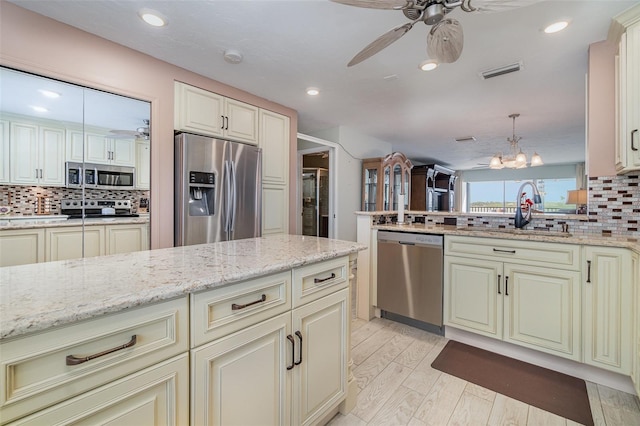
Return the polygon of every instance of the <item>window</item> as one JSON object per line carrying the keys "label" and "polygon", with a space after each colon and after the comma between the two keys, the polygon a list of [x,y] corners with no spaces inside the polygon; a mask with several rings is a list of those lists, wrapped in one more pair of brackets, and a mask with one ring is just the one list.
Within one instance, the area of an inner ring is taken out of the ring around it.
{"label": "window", "polygon": [[[498,212],[511,213],[515,212],[517,192],[524,181],[483,181],[467,183],[467,212]],[[576,188],[576,178],[562,178],[560,179],[541,179],[533,180],[541,194],[542,206],[537,206],[538,209],[546,212],[571,213],[575,212],[575,205],[566,204],[567,191]],[[531,198],[530,188],[525,187],[527,198]]]}

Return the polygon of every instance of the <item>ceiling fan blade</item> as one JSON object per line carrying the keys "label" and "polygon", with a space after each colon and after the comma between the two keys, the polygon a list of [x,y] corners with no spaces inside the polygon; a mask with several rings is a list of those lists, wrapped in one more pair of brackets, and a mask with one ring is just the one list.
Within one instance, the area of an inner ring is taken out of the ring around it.
{"label": "ceiling fan blade", "polygon": [[457,61],[462,52],[464,39],[462,27],[456,19],[447,18],[434,25],[427,36],[427,50],[428,56],[440,63],[451,63]]}
{"label": "ceiling fan blade", "polygon": [[502,12],[524,7],[542,1],[540,0],[465,0],[465,6],[475,12],[482,13]]}
{"label": "ceiling fan blade", "polygon": [[366,8],[381,9],[401,9],[409,3],[405,0],[331,0],[331,1],[342,4],[346,5]]}
{"label": "ceiling fan blade", "polygon": [[357,64],[374,55],[390,45],[391,44],[396,41],[409,31],[417,21],[405,24],[395,28],[387,32],[368,45],[355,56],[353,58],[347,65],[349,67]]}

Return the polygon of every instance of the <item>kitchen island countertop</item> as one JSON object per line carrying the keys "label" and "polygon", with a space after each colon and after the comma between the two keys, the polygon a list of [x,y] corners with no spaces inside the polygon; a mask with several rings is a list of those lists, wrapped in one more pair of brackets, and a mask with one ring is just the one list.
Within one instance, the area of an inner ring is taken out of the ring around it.
{"label": "kitchen island countertop", "polygon": [[351,254],[367,247],[353,242],[294,235],[273,235],[266,237],[138,252],[125,254],[0,268],[0,339],[10,338],[103,315],[245,280],[286,270],[308,264]]}

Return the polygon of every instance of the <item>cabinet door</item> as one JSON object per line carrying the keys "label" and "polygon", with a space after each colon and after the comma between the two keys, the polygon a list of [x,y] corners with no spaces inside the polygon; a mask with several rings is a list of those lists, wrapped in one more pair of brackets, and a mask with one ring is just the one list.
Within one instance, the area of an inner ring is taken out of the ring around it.
{"label": "cabinet door", "polygon": [[136,146],[135,139],[123,139],[115,138],[110,140],[111,160],[111,164],[115,165],[135,167],[135,160]]}
{"label": "cabinet door", "polygon": [[262,159],[263,183],[287,184],[289,180],[289,117],[261,109],[260,112],[260,134],[259,145],[262,149]]}
{"label": "cabinet door", "polygon": [[575,360],[580,360],[580,338],[581,334],[580,317],[580,272],[506,263],[504,267],[504,340],[510,342]]}
{"label": "cabinet door", "polygon": [[502,296],[504,289],[502,285],[503,266],[501,262],[496,262],[451,256],[445,256],[444,265],[444,280],[445,284],[444,299],[444,321],[446,325],[467,330],[487,336],[502,339],[502,316]]}
{"label": "cabinet door", "polygon": [[16,423],[23,425],[64,424],[85,425],[134,425],[138,426],[187,425],[189,420],[189,361],[187,353],[130,375],[24,418]]}
{"label": "cabinet door", "polygon": [[132,224],[130,225],[109,225],[105,227],[106,241],[106,255],[114,254],[127,253],[145,250],[148,248],[148,233],[146,224]]}
{"label": "cabinet door", "polygon": [[[635,310],[636,314],[635,319],[635,336],[633,344],[632,342],[632,347],[634,363],[634,372],[632,376],[635,386],[636,392],[640,397],[640,291],[636,289],[635,301]],[[633,278],[634,287],[637,289],[640,288],[640,257],[634,253],[632,256],[632,269],[634,277]]]}
{"label": "cabinet door", "polygon": [[192,86],[181,83],[175,83],[175,109],[174,113],[175,121],[174,126],[176,130],[190,131],[195,133],[217,137],[223,136],[224,121],[224,97]]}
{"label": "cabinet door", "polygon": [[48,228],[45,233],[47,244],[45,255],[46,261],[53,261],[100,256],[105,254],[105,247],[104,226],[88,226],[86,227],[72,227]]}
{"label": "cabinet door", "polygon": [[84,133],[79,130],[67,130],[66,159],[66,161],[83,162],[84,160],[84,150],[85,146],[84,141]]}
{"label": "cabinet door", "polygon": [[291,335],[291,314],[288,312],[243,330],[192,350],[191,367],[191,383],[192,395],[191,425],[285,425],[290,424],[291,375],[287,372],[287,366],[293,365],[291,341],[286,337]]}
{"label": "cabinet door", "polygon": [[41,127],[39,133],[40,138],[39,142],[40,150],[39,154],[40,174],[40,184],[47,186],[63,186],[65,182],[65,145],[66,145],[64,129]]}
{"label": "cabinet door", "polygon": [[267,184],[263,184],[262,197],[262,235],[275,234],[284,234],[288,233],[288,193],[287,186]]}
{"label": "cabinet door", "polygon": [[11,182],[18,184],[37,184],[39,175],[38,150],[38,126],[18,123],[11,123],[10,128],[10,145],[11,169],[10,167]]}
{"label": "cabinet door", "polygon": [[6,230],[0,231],[0,267],[37,263],[45,261],[45,235],[43,229],[26,229],[22,230]]}
{"label": "cabinet door", "polygon": [[225,134],[230,139],[241,141],[254,144],[258,144],[258,108],[254,106],[232,99],[225,98]]}
{"label": "cabinet door", "polygon": [[10,179],[10,154],[9,145],[10,144],[9,129],[10,125],[8,121],[4,120],[0,120],[0,183],[9,183]]}
{"label": "cabinet door", "polygon": [[85,149],[85,161],[89,163],[106,164],[110,164],[110,141],[103,135],[88,133],[85,136],[86,140]]}
{"label": "cabinet door", "polygon": [[141,190],[146,190],[150,189],[150,142],[147,140],[138,140],[136,143],[136,152],[135,156],[136,162],[136,189]]}
{"label": "cabinet door", "polygon": [[347,303],[348,289],[344,289],[323,298],[305,305],[292,311],[292,324],[295,331],[296,351],[293,392],[293,424],[298,425],[313,424],[333,406],[343,399],[346,393],[347,379],[347,337],[348,332]]}
{"label": "cabinet door", "polygon": [[624,249],[605,247],[585,247],[585,255],[586,261],[584,279],[584,342],[585,354],[584,359],[586,363],[627,375],[631,374],[633,347],[633,272],[630,252]]}

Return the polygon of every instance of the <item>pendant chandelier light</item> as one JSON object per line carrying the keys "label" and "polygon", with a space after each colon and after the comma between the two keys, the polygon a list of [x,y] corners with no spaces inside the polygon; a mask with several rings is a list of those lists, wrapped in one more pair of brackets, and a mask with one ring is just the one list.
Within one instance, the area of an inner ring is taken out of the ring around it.
{"label": "pendant chandelier light", "polygon": [[[507,138],[507,140],[510,144],[510,154],[504,156],[500,153],[493,156],[488,167],[492,169],[512,168],[513,169],[526,168],[528,160],[526,155],[522,151],[518,144],[522,137],[517,137],[515,133],[515,120],[521,114],[515,113],[508,116],[513,119],[513,133],[511,138]],[[532,156],[530,166],[532,167],[539,166],[544,164],[540,155],[534,152],[534,155]]]}

